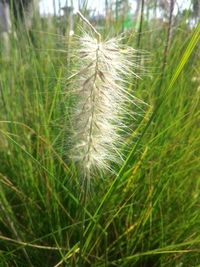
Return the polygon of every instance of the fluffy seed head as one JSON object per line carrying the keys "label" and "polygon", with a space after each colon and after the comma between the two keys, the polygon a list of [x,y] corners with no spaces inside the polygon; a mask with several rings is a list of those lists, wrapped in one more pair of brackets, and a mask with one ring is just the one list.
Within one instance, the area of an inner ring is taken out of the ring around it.
{"label": "fluffy seed head", "polygon": [[109,168],[111,162],[117,162],[120,158],[118,148],[122,141],[120,131],[123,126],[122,118],[124,114],[125,107],[130,100],[125,80],[133,69],[133,64],[130,59],[134,54],[134,50],[129,47],[121,47],[119,39],[115,38],[105,41],[99,41],[95,38],[85,33],[79,40],[79,69],[77,77],[75,90],[77,98],[77,102],[73,116],[73,123],[74,133],[73,140],[72,157],[79,165],[84,174],[88,175],[95,170],[104,170]]}

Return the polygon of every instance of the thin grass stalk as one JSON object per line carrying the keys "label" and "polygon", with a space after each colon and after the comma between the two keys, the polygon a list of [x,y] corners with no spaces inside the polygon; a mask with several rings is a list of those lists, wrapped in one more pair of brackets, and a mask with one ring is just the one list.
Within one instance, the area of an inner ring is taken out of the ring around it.
{"label": "thin grass stalk", "polygon": [[[86,213],[85,209],[86,209],[88,190],[90,178],[90,165],[87,165],[85,171],[83,181],[83,190],[80,201],[82,209],[82,218],[80,240],[79,260],[78,263],[80,267],[82,267],[84,263],[83,253],[84,241],[84,236],[86,225]],[[100,42],[101,38],[101,36],[85,17],[79,11],[77,12],[80,17],[94,32],[97,36],[98,43]],[[93,105],[92,116],[90,126],[90,132],[89,137],[90,135],[88,150],[88,158],[90,154],[90,152],[92,141],[92,136],[94,117],[94,107]],[[94,78],[93,87],[94,87],[97,76],[98,66],[98,50],[97,48],[96,55],[96,59],[95,74]],[[92,101],[95,102],[95,95],[93,91]]]}
{"label": "thin grass stalk", "polygon": [[[144,4],[145,4],[144,0],[142,0],[141,3],[140,20],[138,35],[136,47],[138,52],[140,48],[141,50],[141,42],[143,26],[144,14]],[[138,68],[137,72],[139,76],[140,75],[140,71],[141,71],[140,67],[141,63],[141,54],[137,52],[137,64]],[[133,90],[133,85],[137,90],[138,86],[138,79],[136,79],[132,84],[132,88]]]}
{"label": "thin grass stalk", "polygon": [[165,46],[163,54],[163,63],[161,69],[161,75],[160,82],[158,88],[159,92],[161,92],[161,90],[165,74],[165,73],[167,62],[168,53],[170,44],[170,40],[172,28],[172,19],[174,7],[174,0],[170,0],[170,5],[169,18],[168,23],[167,34],[166,39]]}
{"label": "thin grass stalk", "polygon": [[0,81],[0,92],[3,105],[5,110],[5,114],[9,114],[8,113],[7,107],[5,99],[2,85],[2,81]]}
{"label": "thin grass stalk", "polygon": [[140,19],[140,21],[138,35],[137,43],[137,47],[138,49],[142,48],[140,46],[142,34],[143,23],[144,17],[144,0],[142,0],[141,3]]}

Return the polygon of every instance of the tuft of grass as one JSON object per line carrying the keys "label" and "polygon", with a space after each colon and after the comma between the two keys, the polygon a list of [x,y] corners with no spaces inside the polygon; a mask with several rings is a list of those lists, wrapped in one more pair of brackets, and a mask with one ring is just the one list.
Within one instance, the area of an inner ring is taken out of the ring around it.
{"label": "tuft of grass", "polygon": [[[179,21],[173,29],[171,41],[166,55],[163,59],[168,29],[164,24],[157,28],[144,18],[140,35],[140,47],[151,54],[151,61],[143,63],[150,74],[138,80],[134,90],[135,77],[129,77],[127,91],[149,104],[143,109],[132,105],[132,112],[140,114],[134,122],[128,117],[132,131],[125,144],[129,144],[124,148],[125,162],[112,166],[115,171],[111,174],[99,174],[99,179],[95,179],[85,209],[85,217],[84,242],[82,246],[83,266],[118,266],[122,267],[137,266],[200,266],[199,195],[200,190],[199,169],[199,141],[200,132],[198,124],[200,116],[199,109],[199,46],[200,26],[191,29],[184,21]],[[22,28],[17,29],[16,36],[10,36],[11,48],[10,62],[1,55],[0,62],[0,234],[0,266],[14,266],[19,267],[36,266],[74,266],[78,263],[80,248],[80,236],[82,204],[79,196],[82,189],[78,182],[78,173],[73,163],[68,162],[65,157],[67,143],[71,136],[65,135],[70,129],[66,129],[65,125],[70,125],[70,110],[74,101],[65,92],[72,90],[71,79],[63,79],[76,71],[76,64],[70,53],[72,46],[71,37],[58,34],[56,21],[48,31],[47,22],[38,20],[33,31],[29,32]],[[101,33],[103,36],[112,31],[120,32],[117,20],[113,25],[108,20]],[[124,44],[136,47],[138,37],[132,31],[123,38]],[[162,73],[163,60],[166,61],[164,75]],[[75,20],[75,25],[81,23]],[[78,27],[75,32],[79,34]]]}

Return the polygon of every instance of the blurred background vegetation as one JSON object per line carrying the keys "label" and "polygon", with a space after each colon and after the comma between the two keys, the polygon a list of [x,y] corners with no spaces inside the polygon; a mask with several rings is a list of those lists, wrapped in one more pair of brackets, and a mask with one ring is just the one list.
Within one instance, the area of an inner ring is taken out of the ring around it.
{"label": "blurred background vegetation", "polygon": [[[188,1],[152,1],[148,0],[134,1],[102,1],[104,12],[90,9],[86,1],[67,1],[63,7],[59,1],[53,0],[55,13],[42,15],[37,1],[0,0],[0,267],[7,267],[93,266],[148,267],[195,267],[200,266],[200,176],[199,150],[200,140],[200,115],[199,108],[200,86],[199,69],[200,4],[198,0]],[[69,110],[71,99],[68,93],[72,88],[70,76],[75,71],[76,59],[73,55],[74,47],[74,36],[81,34],[80,26],[88,29],[74,12],[77,5],[82,12],[101,33],[106,38],[121,34],[125,37],[122,42],[139,50],[136,62],[139,66],[137,70],[142,79],[130,77],[127,90],[146,103],[132,108],[136,114],[135,119],[131,124],[131,134],[125,144],[126,158],[122,166],[113,166],[115,172],[95,176],[85,206],[86,218],[85,229],[81,229],[83,208],[80,202],[81,187],[75,165],[68,160],[67,153],[69,118]],[[82,258],[81,264],[79,258],[81,230],[83,231]],[[59,6],[58,13],[55,6]]]}

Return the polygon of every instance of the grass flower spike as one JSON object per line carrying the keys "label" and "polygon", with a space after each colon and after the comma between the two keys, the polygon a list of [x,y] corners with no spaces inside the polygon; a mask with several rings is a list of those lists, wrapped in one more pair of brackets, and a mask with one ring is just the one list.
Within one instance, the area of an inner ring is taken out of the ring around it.
{"label": "grass flower spike", "polygon": [[75,161],[77,161],[81,169],[86,177],[90,177],[91,172],[98,170],[104,170],[109,168],[110,162],[116,162],[120,158],[118,149],[119,145],[122,141],[120,131],[123,127],[122,119],[126,109],[127,103],[130,99],[126,88],[124,79],[130,74],[133,66],[129,59],[130,55],[134,52],[132,48],[128,48],[122,49],[119,43],[119,39],[115,38],[105,41],[101,41],[100,38],[96,38],[85,33],[80,39],[80,48],[79,52],[80,58],[80,66],[76,90],[77,98],[76,110],[73,116],[74,128],[74,144],[72,156]]}

